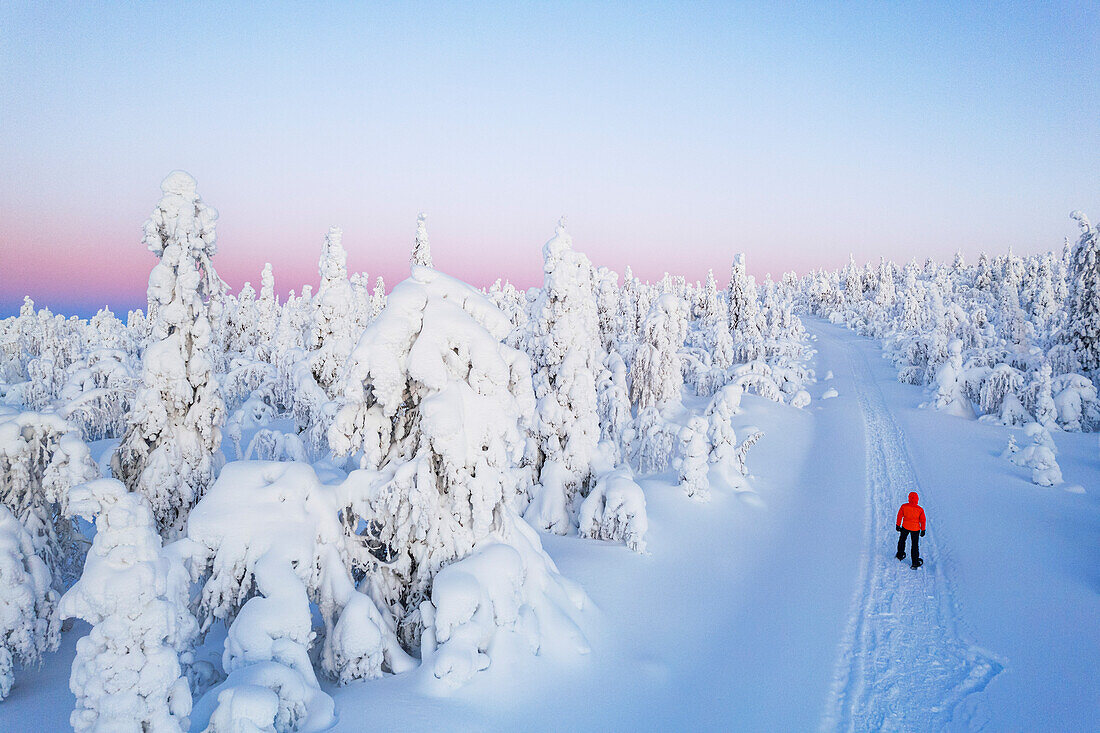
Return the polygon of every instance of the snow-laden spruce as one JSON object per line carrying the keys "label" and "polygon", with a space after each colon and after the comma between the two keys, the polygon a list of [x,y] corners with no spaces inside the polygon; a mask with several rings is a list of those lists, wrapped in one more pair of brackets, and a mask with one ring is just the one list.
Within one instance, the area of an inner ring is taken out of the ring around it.
{"label": "snow-laden spruce", "polygon": [[319,262],[320,286],[313,301],[314,307],[313,321],[310,339],[310,366],[314,377],[326,394],[334,396],[338,391],[344,365],[354,345],[355,335],[352,288],[348,278],[346,252],[342,244],[342,230],[337,227],[331,227],[325,237]]}
{"label": "snow-laden spruce", "polygon": [[1067,318],[1068,331],[1067,335],[1069,343],[1073,346],[1083,369],[1092,371],[1100,369],[1100,231],[1091,225],[1083,212],[1075,211],[1072,216],[1078,223],[1081,230],[1080,238],[1072,250],[1070,265],[1070,282]]}
{"label": "snow-laden spruce", "polygon": [[75,487],[98,476],[98,471],[87,446],[68,423],[56,415],[27,412],[15,412],[0,416],[0,502],[10,510],[30,535],[35,554],[43,560],[51,576],[50,582],[55,589],[62,590],[78,575],[83,558],[83,544],[68,509],[70,491]]}
{"label": "snow-laden spruce", "polygon": [[680,430],[680,455],[677,463],[680,484],[688,496],[701,500],[708,500],[710,495],[708,472],[710,451],[707,444],[707,423],[702,417],[691,417],[688,424]]}
{"label": "snow-laden spruce", "polygon": [[706,433],[709,444],[708,461],[730,486],[741,486],[748,475],[746,460],[748,452],[764,435],[760,430],[748,429],[746,438],[739,443],[736,432],[732,424],[732,417],[740,411],[740,403],[743,392],[741,387],[735,384],[724,388],[716,394],[706,409]]}
{"label": "snow-laden spruce", "polygon": [[735,362],[735,346],[729,323],[728,310],[720,299],[713,271],[708,271],[707,278],[698,295],[698,301],[695,307],[696,317],[688,336],[689,343],[695,350],[687,356],[687,380],[699,396],[710,396],[727,382],[729,369]]}
{"label": "snow-laden spruce", "polygon": [[142,381],[126,432],[112,462],[113,474],[124,481],[128,489],[147,496],[159,530],[166,537],[179,536],[186,521],[187,513],[211,483],[222,461],[219,449],[225,409],[214,371],[216,358],[212,324],[218,320],[218,301],[224,286],[214,270],[211,259],[216,252],[216,211],[201,202],[194,179],[180,170],[168,175],[161,185],[164,196],[145,225],[143,243],[160,259],[149,276],[150,342],[144,352]]}
{"label": "snow-laden spruce", "polygon": [[90,633],[78,641],[69,685],[78,700],[70,721],[75,731],[138,730],[187,731],[192,704],[191,693],[183,665],[189,661],[197,625],[188,608],[189,578],[182,559],[169,547],[163,549],[147,499],[140,493],[131,493],[116,479],[99,479],[73,489],[69,501],[70,511],[96,523],[96,533],[80,580],[61,598],[60,611],[64,618],[80,618],[92,625]]}
{"label": "snow-laden spruce", "polygon": [[663,409],[680,401],[683,379],[679,351],[684,343],[687,331],[687,307],[683,300],[671,294],[664,294],[656,300],[644,322],[643,339],[635,354],[631,377],[631,399],[641,409],[652,407]]}
{"label": "snow-laden spruce", "polygon": [[417,218],[417,225],[414,246],[410,259],[410,266],[434,267],[430,247],[430,242],[426,226],[426,216],[423,212],[419,212]]}
{"label": "snow-laden spruce", "polygon": [[731,277],[727,290],[727,300],[729,311],[728,322],[734,336],[734,352],[738,360],[743,362],[756,359],[760,354],[763,344],[757,289],[753,277],[747,274],[744,254],[739,253],[735,257],[731,270]]}
{"label": "snow-laden spruce", "polygon": [[613,350],[605,358],[598,385],[597,402],[601,434],[600,448],[614,466],[624,464],[631,455],[635,434],[632,417],[626,366],[620,354]]}
{"label": "snow-laden spruce", "polygon": [[464,558],[445,566],[434,579],[430,600],[420,605],[424,633],[420,645],[425,675],[430,675],[445,689],[456,687],[493,663],[494,654],[506,658],[521,652],[563,657],[590,652],[588,643],[578,623],[578,612],[589,603],[582,588],[562,577],[543,548],[536,532],[515,513],[504,513],[500,530],[483,542]]}
{"label": "snow-laden spruce", "polygon": [[963,370],[962,352],[963,342],[957,338],[948,343],[948,359],[941,364],[936,373],[934,384],[935,388],[934,405],[936,409],[964,418],[974,418],[974,413],[970,399],[966,394]]}
{"label": "snow-laden spruce", "polygon": [[[125,431],[138,384],[134,360],[127,350],[106,346],[120,342],[114,331],[116,326],[104,326],[108,319],[101,310],[90,324],[86,353],[66,370],[65,382],[58,394],[58,413],[81,432],[82,437],[89,441],[121,437]],[[111,316],[118,328],[126,328]]]}
{"label": "snow-laden spruce", "polygon": [[[398,624],[401,640],[411,650],[442,645],[453,637],[456,610],[450,609],[451,595],[437,596],[432,582],[444,567],[494,545],[503,548],[493,553],[519,559],[520,577],[529,579],[513,590],[526,629],[538,639],[551,634],[584,603],[584,594],[559,576],[538,540],[518,516],[528,497],[530,474],[521,464],[526,454],[528,419],[534,408],[528,357],[502,343],[512,324],[485,296],[467,285],[429,268],[413,267],[412,277],[392,290],[385,309],[367,329],[351,357],[342,403],[328,436],[335,452],[358,455],[361,468],[346,479],[345,524],[362,544],[358,551],[352,546],[353,561],[367,573],[371,596]],[[435,666],[436,676],[461,678],[481,667],[480,661],[460,665],[451,654]],[[486,654],[494,634],[476,635],[478,654]],[[463,587],[491,582],[475,572]],[[514,626],[521,618],[493,615],[505,626]],[[474,611],[465,600],[460,607]],[[436,628],[442,618],[449,626]]]}
{"label": "snow-laden spruce", "polygon": [[587,257],[573,249],[571,236],[566,232],[564,221],[559,221],[555,234],[543,247],[545,284],[538,294],[529,328],[527,349],[534,367],[535,417],[534,428],[539,440],[539,481],[534,502],[525,517],[540,529],[563,534],[573,527],[576,496],[587,489],[592,476],[591,463],[601,436],[596,385],[603,358],[599,335],[598,314],[593,268]]}
{"label": "snow-laden spruce", "polygon": [[15,682],[15,665],[26,668],[40,662],[43,654],[57,649],[60,641],[60,626],[57,608],[57,593],[51,587],[51,573],[38,555],[31,536],[6,506],[0,504],[0,701],[7,697]]}
{"label": "snow-laden spruce", "polygon": [[273,361],[275,350],[275,337],[278,327],[280,312],[279,303],[274,291],[274,277],[271,263],[265,263],[261,276],[261,288],[259,297],[256,303],[255,332],[254,341],[256,358],[269,363]]}

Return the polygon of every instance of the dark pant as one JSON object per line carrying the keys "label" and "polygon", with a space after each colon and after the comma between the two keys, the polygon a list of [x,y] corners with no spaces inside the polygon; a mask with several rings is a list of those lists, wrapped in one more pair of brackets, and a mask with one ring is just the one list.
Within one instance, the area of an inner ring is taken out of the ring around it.
{"label": "dark pant", "polygon": [[917,564],[919,560],[919,531],[902,528],[899,539],[897,549],[897,553],[900,557],[905,551],[905,545],[907,537],[912,537],[912,550],[911,555],[913,564]]}

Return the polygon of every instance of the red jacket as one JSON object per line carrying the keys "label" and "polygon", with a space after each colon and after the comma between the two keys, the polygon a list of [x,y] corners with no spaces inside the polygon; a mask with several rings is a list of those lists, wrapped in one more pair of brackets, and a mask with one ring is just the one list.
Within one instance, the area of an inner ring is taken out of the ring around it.
{"label": "red jacket", "polygon": [[926,526],[925,512],[918,504],[918,495],[915,491],[908,494],[908,503],[902,505],[898,511],[896,524],[911,531],[925,530]]}

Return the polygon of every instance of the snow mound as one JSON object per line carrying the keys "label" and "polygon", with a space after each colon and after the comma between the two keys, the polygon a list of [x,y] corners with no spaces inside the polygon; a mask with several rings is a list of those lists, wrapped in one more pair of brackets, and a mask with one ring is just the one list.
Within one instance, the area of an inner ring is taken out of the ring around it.
{"label": "snow mound", "polygon": [[1008,457],[1015,465],[1031,469],[1031,479],[1033,483],[1043,486],[1052,486],[1062,483],[1062,474],[1056,458],[1057,449],[1046,427],[1037,423],[1033,422],[1024,426],[1025,434],[1031,439],[1031,443]]}
{"label": "snow mound", "polygon": [[580,613],[590,602],[581,588],[561,576],[553,562],[543,551],[537,533],[520,519],[512,518],[504,529],[506,541],[490,540],[462,559],[447,565],[435,577],[430,600],[422,602],[420,609],[424,630],[421,641],[423,670],[438,682],[442,692],[459,686],[492,663],[492,656],[506,648],[525,650],[534,655],[547,651],[587,654],[590,649],[580,625]]}
{"label": "snow mound", "polygon": [[200,606],[204,614],[204,631],[216,619],[231,622],[238,612],[243,613],[254,587],[261,590],[260,565],[274,553],[290,570],[280,576],[304,584],[309,600],[317,604],[326,629],[322,660],[323,670],[343,684],[353,679],[378,677],[386,670],[398,672],[414,666],[396,639],[392,625],[369,598],[356,590],[347,565],[346,535],[339,515],[347,499],[339,493],[347,488],[322,485],[311,465],[291,462],[240,461],[228,464],[215,484],[192,512],[188,525],[193,578],[202,582]]}
{"label": "snow mound", "polygon": [[579,536],[625,543],[632,551],[641,553],[645,551],[645,535],[648,529],[645,499],[643,491],[633,478],[629,468],[621,467],[600,475],[580,507]]}
{"label": "snow mound", "polygon": [[[200,729],[210,722],[210,727],[232,725],[226,730],[240,730],[244,722],[234,716],[244,714],[248,723],[258,717],[261,727],[272,727],[278,731],[319,731],[330,727],[335,720],[333,700],[321,690],[312,666],[308,650],[313,637],[311,613],[305,586],[295,573],[288,557],[279,547],[265,553],[256,564],[254,570],[258,592],[244,604],[228,631],[223,656],[223,668],[229,674],[224,682],[211,690],[201,699],[194,712],[194,725]],[[269,715],[274,701],[274,716]]]}

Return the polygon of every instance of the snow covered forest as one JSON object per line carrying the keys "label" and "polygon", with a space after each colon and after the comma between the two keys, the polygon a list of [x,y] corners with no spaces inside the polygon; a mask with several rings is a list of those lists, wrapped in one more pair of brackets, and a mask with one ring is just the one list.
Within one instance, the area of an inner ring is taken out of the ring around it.
{"label": "snow covered forest", "polygon": [[76,702],[69,721],[74,730],[315,731],[353,722],[341,709],[341,689],[413,679],[418,693],[446,701],[495,666],[509,669],[528,656],[572,660],[601,654],[599,609],[585,583],[564,571],[547,547],[621,552],[641,573],[665,517],[648,506],[675,493],[674,513],[733,496],[745,512],[762,503],[755,473],[784,459],[786,437],[756,426],[788,411],[807,413],[844,394],[817,361],[818,337],[808,323],[834,323],[878,342],[902,384],[920,386],[924,407],[1001,429],[1005,460],[1034,484],[1086,491],[1063,477],[1056,437],[1100,430],[1100,233],[1079,213],[1080,238],[1044,255],[983,254],[974,262],[878,262],[757,280],[733,251],[700,283],[672,274],[652,283],[590,263],[561,220],[542,248],[545,282],[526,292],[501,279],[484,289],[434,269],[426,216],[410,223],[410,276],[396,285],[349,271],[340,228],[318,233],[320,287],[302,286],[280,301],[272,267],[257,262],[258,283],[231,293],[217,274],[217,215],[188,174],[170,173],[143,231],[142,244],[158,258],[149,276],[147,309],[118,315],[105,308],[87,321],[54,313],[26,299],[19,314],[0,323],[0,699],[16,693],[27,676],[56,657],[65,637],[78,638],[66,680]]}

